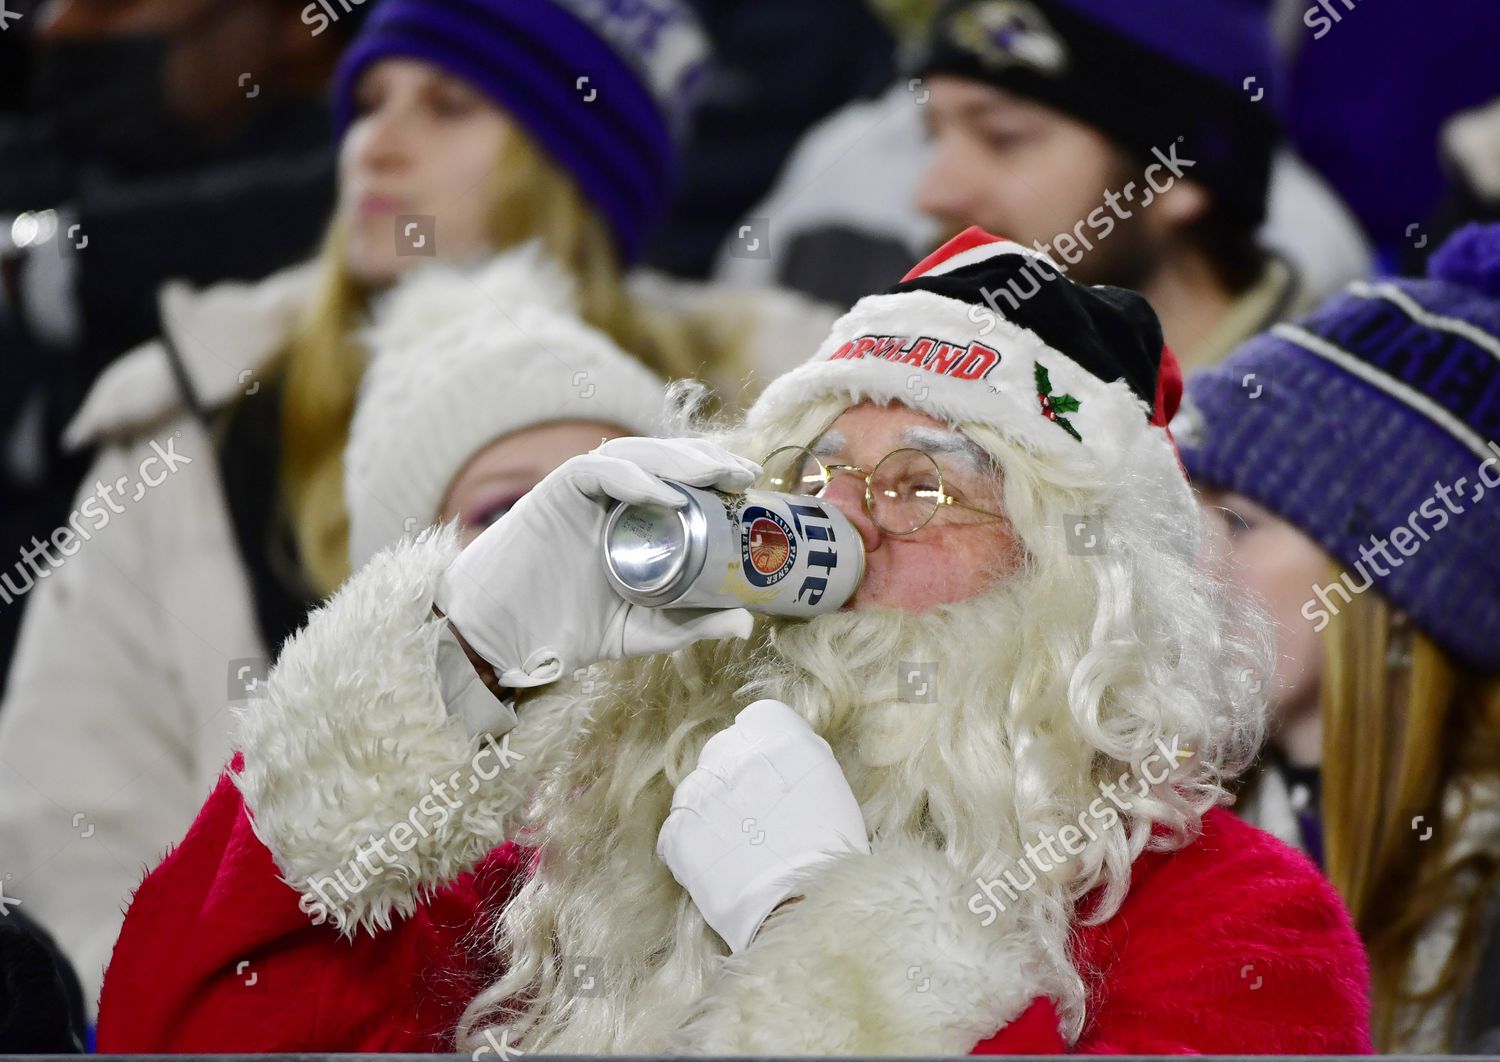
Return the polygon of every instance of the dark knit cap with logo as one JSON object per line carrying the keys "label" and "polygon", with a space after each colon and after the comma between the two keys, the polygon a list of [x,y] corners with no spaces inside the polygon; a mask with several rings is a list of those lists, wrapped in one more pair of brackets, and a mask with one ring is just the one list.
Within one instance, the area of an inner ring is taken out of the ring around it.
{"label": "dark knit cap with logo", "polygon": [[403,56],[427,61],[468,82],[499,104],[556,160],[608,222],[624,263],[638,258],[650,226],[662,213],[677,179],[690,106],[709,60],[708,40],[690,9],[678,0],[633,0],[628,5],[608,0],[382,0],[345,53],[333,79],[335,129],[340,137],[357,115],[356,88],[361,74],[379,60]]}
{"label": "dark knit cap with logo", "polygon": [[1220,211],[1254,229],[1265,219],[1272,161],[1280,136],[1275,110],[1282,73],[1269,19],[1268,0],[952,0],[941,9],[932,26],[920,68],[922,76],[948,74],[987,83],[1070,116],[1097,129],[1146,163],[1173,150],[1184,163],[1182,176],[1210,188]]}
{"label": "dark knit cap with logo", "polygon": [[[1471,226],[1455,234],[1430,261],[1427,279],[1357,282],[1308,317],[1250,339],[1221,365],[1190,378],[1183,407],[1173,424],[1185,466],[1198,483],[1246,495],[1298,527],[1345,567],[1355,589],[1372,579],[1374,588],[1456,658],[1484,672],[1500,671],[1500,225]],[[1312,601],[1303,618],[1316,620],[1325,603]],[[1330,589],[1327,601],[1339,608],[1344,596]]]}

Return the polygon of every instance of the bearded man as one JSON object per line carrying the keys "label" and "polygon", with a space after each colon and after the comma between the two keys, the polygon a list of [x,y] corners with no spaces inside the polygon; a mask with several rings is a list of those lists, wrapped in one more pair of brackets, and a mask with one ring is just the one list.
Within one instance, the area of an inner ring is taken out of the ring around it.
{"label": "bearded man", "polygon": [[[938,1054],[1087,1051],[1316,1053],[1369,1051],[1365,958],[1345,911],[1309,861],[1227,814],[1225,785],[1252,757],[1262,736],[1266,637],[1198,564],[1200,520],[1166,428],[1182,382],[1146,301],[1124,290],[1074,285],[1032,251],[971,229],[918,265],[896,288],[860,301],[808,363],[772,384],[739,427],[706,439],[619,439],[562,466],[460,554],[450,531],[432,532],[376,556],[285,646],[264,698],[243,716],[235,760],[189,835],[138,890],[104,986],[99,1043],[106,1050],[437,1050],[652,1054]],[[865,578],[840,612],[794,620],[630,606],[608,586],[600,558],[601,527],[613,502],[681,504],[666,480],[738,492],[770,476],[838,507],[863,538]],[[975,312],[1022,268],[1051,278],[1007,319]],[[895,451],[935,473],[908,494],[881,479]],[[748,461],[792,446],[796,477]]]}

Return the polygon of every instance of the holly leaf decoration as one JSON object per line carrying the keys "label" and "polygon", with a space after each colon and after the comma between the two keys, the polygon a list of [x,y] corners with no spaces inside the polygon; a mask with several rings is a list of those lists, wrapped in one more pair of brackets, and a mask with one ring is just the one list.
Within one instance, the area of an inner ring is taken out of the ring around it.
{"label": "holly leaf decoration", "polygon": [[1053,395],[1050,377],[1047,368],[1037,361],[1034,365],[1034,373],[1039,399],[1043,399],[1043,409],[1048,418],[1068,432],[1075,439],[1082,443],[1081,435],[1064,414],[1080,411],[1081,401],[1070,394]]}

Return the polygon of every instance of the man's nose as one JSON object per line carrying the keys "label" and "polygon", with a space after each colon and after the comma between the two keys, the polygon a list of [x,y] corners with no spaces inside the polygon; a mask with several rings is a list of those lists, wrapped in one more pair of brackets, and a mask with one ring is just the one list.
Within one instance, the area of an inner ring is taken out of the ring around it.
{"label": "man's nose", "polygon": [[860,535],[865,552],[869,553],[879,547],[882,535],[866,510],[864,498],[865,483],[853,474],[843,473],[834,476],[819,496],[821,500],[833,506],[851,522]]}
{"label": "man's nose", "polygon": [[935,220],[953,226],[972,224],[972,205],[967,183],[964,178],[964,169],[955,157],[955,148],[947,142],[939,141],[932,152],[929,162],[920,179],[916,197],[918,211]]}

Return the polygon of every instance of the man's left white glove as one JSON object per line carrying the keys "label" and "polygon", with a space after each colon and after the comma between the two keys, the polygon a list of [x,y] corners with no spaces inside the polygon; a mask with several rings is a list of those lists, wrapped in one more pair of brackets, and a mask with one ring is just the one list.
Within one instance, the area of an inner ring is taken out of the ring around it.
{"label": "man's left white glove", "polygon": [[762,699],[739,711],[734,724],[710,738],[701,751],[698,765],[676,789],[670,811],[658,838],[657,853],[695,902],[707,922],[736,953],[746,947],[770,912],[783,900],[795,894],[817,865],[846,852],[870,850],[862,812],[827,742],[785,703]]}

